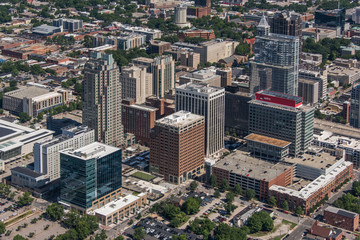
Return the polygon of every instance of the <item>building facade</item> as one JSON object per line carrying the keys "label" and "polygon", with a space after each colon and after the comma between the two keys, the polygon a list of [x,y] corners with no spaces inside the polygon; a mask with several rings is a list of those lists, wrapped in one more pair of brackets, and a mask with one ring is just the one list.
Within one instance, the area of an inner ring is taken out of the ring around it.
{"label": "building facade", "polygon": [[61,27],[63,32],[75,32],[81,30],[83,27],[83,21],[79,19],[67,19],[61,18],[63,19],[57,19],[53,20],[53,26],[57,27]]}
{"label": "building facade", "polygon": [[185,110],[205,117],[205,155],[208,156],[215,154],[224,148],[225,106],[225,91],[223,88],[211,87],[209,85],[195,84],[184,84],[175,89],[175,105],[176,111]]}
{"label": "building facade", "polygon": [[356,231],[359,225],[359,214],[349,211],[331,206],[328,206],[328,207],[324,209],[324,216],[323,218],[325,223],[351,231]]}
{"label": "building facade", "polygon": [[270,29],[271,33],[296,36],[301,36],[302,22],[301,15],[297,13],[293,12],[284,11],[280,12],[276,12],[269,20]]}
{"label": "building facade", "polygon": [[303,98],[303,102],[306,104],[310,104],[313,105],[317,103],[319,99],[319,95],[318,97],[319,91],[319,83],[316,81],[309,80],[303,79],[299,79],[298,91],[298,95]]}
{"label": "building facade", "polygon": [[119,197],[121,193],[122,181],[122,150],[114,147],[97,142],[95,142],[74,151],[75,150],[65,150],[60,152],[61,166],[61,178],[60,201],[65,204],[84,212],[90,210],[94,210]]}
{"label": "building facade", "polygon": [[119,146],[123,144],[123,127],[121,121],[121,86],[119,69],[111,54],[107,54],[98,52],[92,52],[89,60],[85,65],[84,71],[83,92],[83,124],[86,125],[95,130],[95,140],[114,146]]}
{"label": "building facade", "polygon": [[353,87],[352,90],[351,94],[350,111],[350,126],[357,128],[360,128],[360,84],[357,84],[359,85]]}
{"label": "building facade", "polygon": [[205,142],[204,138],[205,134],[205,124],[204,117],[184,111],[178,111],[178,112],[156,121],[155,123],[155,127],[151,134],[150,155],[150,171],[164,176],[165,180],[176,184],[180,184],[204,172],[204,148]]}
{"label": "building facade", "polygon": [[34,170],[39,173],[48,176],[51,182],[52,181],[60,178],[60,151],[67,149],[77,149],[87,145],[95,141],[94,137],[94,131],[86,126],[70,126],[61,130],[63,134],[53,139],[34,144]]}

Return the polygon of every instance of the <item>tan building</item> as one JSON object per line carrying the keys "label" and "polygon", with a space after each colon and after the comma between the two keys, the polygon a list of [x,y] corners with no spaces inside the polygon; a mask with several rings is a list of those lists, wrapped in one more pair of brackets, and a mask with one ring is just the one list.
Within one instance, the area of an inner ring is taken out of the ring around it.
{"label": "tan building", "polygon": [[201,69],[184,75],[179,77],[179,84],[181,85],[192,82],[193,83],[201,83],[208,84],[211,86],[217,87],[221,87],[221,76],[218,75],[213,71],[209,69]]}
{"label": "tan building", "polygon": [[318,102],[319,98],[319,84],[317,81],[313,80],[299,79],[298,82],[298,95],[302,97],[305,104],[310,104],[312,105]]}
{"label": "tan building", "polygon": [[147,72],[152,74],[153,78],[153,82],[152,87],[153,89],[152,94],[158,97],[163,98],[165,94],[175,87],[175,62],[172,57],[173,56],[168,55],[164,55],[154,58],[154,59],[142,57],[135,58],[132,62],[136,65],[141,65],[146,66]]}
{"label": "tan building", "polygon": [[98,52],[91,52],[90,59],[85,65],[84,72],[83,93],[83,124],[86,125],[95,130],[95,140],[114,146],[119,146],[123,144],[123,128],[121,114],[121,86],[119,69],[111,54],[107,54]]}
{"label": "tan building", "polygon": [[169,49],[171,49],[171,43],[163,41],[155,40],[154,41],[150,41],[150,49],[151,53],[155,53],[161,55],[162,55],[163,52]]}
{"label": "tan building", "polygon": [[60,105],[67,104],[69,99],[71,95],[71,91],[59,88],[52,89],[48,87],[41,85],[35,85],[31,86],[27,86],[4,94],[3,99],[3,108],[17,115],[23,112],[27,113],[30,117],[36,117],[39,113],[52,108]]}
{"label": "tan building", "polygon": [[121,69],[120,79],[122,86],[122,99],[129,98],[134,99],[136,103],[140,104],[145,102],[145,98],[152,95],[152,77],[151,73],[147,73],[147,70],[145,66],[141,66],[129,65],[131,66],[126,66]]}
{"label": "tan building", "polygon": [[110,202],[94,211],[96,216],[98,219],[100,224],[107,226],[112,224],[116,224],[120,221],[127,218],[132,214],[134,214],[142,207],[147,203],[147,193],[141,193],[137,196],[131,195],[124,196],[126,197],[121,197],[115,200]]}
{"label": "tan building", "polygon": [[237,47],[239,43],[235,41],[225,41],[221,39],[218,39],[210,41],[201,43],[200,46],[195,49],[195,52],[200,53],[200,61],[204,63],[208,62],[213,63],[213,62],[217,62],[222,59],[225,58],[232,56],[235,52],[236,48]]}
{"label": "tan building", "polygon": [[199,53],[191,52],[182,52],[180,56],[181,65],[184,66],[186,66],[197,69],[199,64],[200,64],[200,55]]}
{"label": "tan building", "polygon": [[184,111],[180,111],[156,121],[154,130],[151,135],[150,156],[150,171],[164,176],[165,180],[175,184],[180,184],[191,178],[204,172],[204,148],[205,124],[204,117]]}
{"label": "tan building", "polygon": [[216,70],[216,74],[221,76],[221,87],[231,86],[232,82],[232,69],[230,68],[221,68],[223,69],[218,69]]}

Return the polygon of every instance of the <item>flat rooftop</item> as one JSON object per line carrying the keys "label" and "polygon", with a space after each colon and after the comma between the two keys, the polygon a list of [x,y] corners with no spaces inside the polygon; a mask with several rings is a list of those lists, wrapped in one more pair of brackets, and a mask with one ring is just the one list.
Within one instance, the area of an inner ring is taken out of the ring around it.
{"label": "flat rooftop", "polygon": [[247,140],[249,140],[261,143],[278,147],[283,148],[291,144],[291,142],[285,141],[278,139],[269,137],[262,135],[252,133],[244,138]]}
{"label": "flat rooftop", "polygon": [[192,113],[187,111],[181,110],[156,121],[157,126],[158,125],[162,125],[179,128],[184,127],[199,121],[204,120],[204,117],[199,115],[193,114]]}
{"label": "flat rooftop", "polygon": [[227,156],[218,162],[213,166],[222,169],[227,170],[233,173],[255,179],[269,181],[275,178],[291,167],[290,165],[279,162],[277,163],[273,163],[263,160],[252,157],[246,152],[239,150]]}
{"label": "flat rooftop", "polygon": [[345,125],[328,121],[322,120],[315,118],[314,121],[314,128],[317,129],[321,130],[330,131],[337,135],[341,136],[345,136],[359,140],[360,140],[360,129],[358,129]]}
{"label": "flat rooftop", "polygon": [[32,98],[40,96],[46,94],[47,94],[51,91],[49,89],[33,86],[26,86],[10,92],[4,94],[17,98],[19,98],[21,99],[25,97],[28,98]]}
{"label": "flat rooftop", "polygon": [[153,107],[142,104],[131,104],[133,105],[128,105],[128,107],[141,110],[144,111],[152,112],[157,110],[158,108]]}
{"label": "flat rooftop", "polygon": [[340,159],[335,156],[333,156],[326,152],[320,152],[322,153],[312,154],[306,153],[299,157],[286,157],[284,161],[289,163],[298,164],[309,166],[320,169],[326,169],[334,165]]}
{"label": "flat rooftop", "polygon": [[207,94],[215,93],[217,92],[224,91],[224,88],[217,87],[211,86],[210,86],[207,84],[200,84],[192,83],[189,83],[181,85],[175,89],[178,90],[183,90],[195,92]]}
{"label": "flat rooftop", "polygon": [[136,58],[131,61],[136,62],[138,61],[139,62],[153,63],[155,61],[153,59],[144,57],[139,57],[137,58]]}
{"label": "flat rooftop", "polygon": [[62,153],[84,160],[89,160],[95,158],[100,158],[115,152],[119,150],[119,148],[113,147],[102,143],[96,142],[95,142],[88,145],[78,149],[74,150],[66,150],[62,151]]}
{"label": "flat rooftop", "polygon": [[102,207],[93,211],[97,214],[101,215],[106,216],[113,213],[115,211],[117,211],[123,208],[128,205],[130,205],[141,197],[145,195],[147,193],[141,193],[137,196],[133,195],[128,195],[115,200],[108,203]]}
{"label": "flat rooftop", "polygon": [[348,218],[352,218],[352,219],[356,217],[358,214],[353,212],[342,209],[337,208],[332,206],[328,206],[324,211],[326,211],[334,213]]}

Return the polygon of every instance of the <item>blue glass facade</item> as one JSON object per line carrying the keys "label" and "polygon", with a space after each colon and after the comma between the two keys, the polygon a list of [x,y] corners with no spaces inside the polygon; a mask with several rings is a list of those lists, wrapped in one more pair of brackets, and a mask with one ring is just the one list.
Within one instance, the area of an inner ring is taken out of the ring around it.
{"label": "blue glass facade", "polygon": [[85,209],[92,207],[92,202],[122,187],[122,150],[119,150],[101,157],[97,157],[84,160],[83,158],[75,156],[71,154],[61,153],[61,186],[60,199],[65,202],[78,206]]}

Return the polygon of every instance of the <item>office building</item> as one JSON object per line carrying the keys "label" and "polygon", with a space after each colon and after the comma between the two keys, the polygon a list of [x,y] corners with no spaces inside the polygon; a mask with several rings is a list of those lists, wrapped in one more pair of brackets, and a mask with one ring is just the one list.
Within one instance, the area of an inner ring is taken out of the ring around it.
{"label": "office building", "polygon": [[22,167],[15,167],[11,169],[10,168],[11,174],[11,184],[22,188],[32,189],[39,188],[43,187],[49,180],[49,179],[46,175],[38,173],[28,168]]}
{"label": "office building", "polygon": [[318,82],[318,94],[319,100],[325,98],[327,95],[327,70],[321,71],[316,71],[300,69],[299,72],[299,78]]}
{"label": "office building", "polygon": [[349,211],[331,206],[329,206],[324,209],[324,216],[323,218],[325,223],[329,224],[333,226],[338,227],[345,229],[349,231],[356,231],[359,225],[359,214]]}
{"label": "office building", "polygon": [[185,110],[205,117],[205,155],[208,156],[215,154],[219,151],[224,148],[225,103],[225,91],[223,88],[211,87],[208,85],[190,83],[182,85],[175,89],[175,105],[176,111]]}
{"label": "office building", "polygon": [[191,25],[191,24],[187,22],[187,7],[188,6],[179,4],[179,5],[174,8],[175,16],[174,15],[175,22],[174,22],[178,27],[182,28],[186,27],[190,27]]}
{"label": "office building", "polygon": [[149,42],[152,40],[156,39],[160,39],[162,35],[162,31],[158,29],[153,29],[142,27],[138,27],[130,25],[120,24],[122,23],[116,23],[116,27],[121,31],[132,33],[136,33],[145,35],[146,37],[146,41]]}
{"label": "office building", "polygon": [[216,72],[215,72],[210,69],[202,69],[180,76],[179,81],[179,85],[182,85],[188,83],[193,83],[198,84],[200,83],[205,84],[209,84],[209,86],[220,87],[221,87],[221,76],[217,75]]}
{"label": "office building", "polygon": [[226,88],[224,87],[231,86],[232,82],[232,69],[230,68],[218,68],[220,69],[216,69],[216,74],[220,76],[221,76],[221,87]]}
{"label": "office building", "polygon": [[156,97],[163,98],[165,94],[175,87],[175,62],[172,57],[173,56],[167,55],[163,55],[152,59],[143,57],[139,57],[132,60],[133,64],[146,66],[147,72],[152,74],[152,81],[153,79],[152,88],[152,95],[155,95]]}
{"label": "office building", "polygon": [[142,104],[137,104],[132,100],[124,99],[122,105],[122,112],[123,110],[122,118],[122,122],[124,126],[124,133],[130,133],[134,134],[137,142],[143,145],[150,146],[150,133],[151,129],[155,127],[156,113],[158,108],[153,107]]}
{"label": "office building", "polygon": [[360,7],[356,7],[355,10],[355,11],[352,15],[352,19],[355,23],[356,24],[360,24]]}
{"label": "office building", "polygon": [[318,103],[319,99],[319,95],[318,97],[319,91],[319,83],[316,81],[303,79],[299,79],[298,82],[299,83],[298,88],[298,95],[303,98],[303,103],[306,104],[314,105],[314,104]]}
{"label": "office building", "polygon": [[350,68],[337,66],[333,66],[328,69],[327,79],[330,81],[337,81],[342,85],[349,84],[353,84],[360,80],[360,69],[351,67]]}
{"label": "office building", "polygon": [[214,40],[216,37],[214,31],[215,30],[199,29],[188,29],[186,30],[182,30],[178,32],[178,36],[180,40],[183,40],[188,37],[191,38],[199,37],[208,40]]}
{"label": "office building", "polygon": [[83,124],[86,125],[95,130],[95,140],[114,146],[119,146],[123,144],[123,127],[121,121],[121,92],[122,94],[119,69],[111,54],[107,54],[98,52],[91,52],[89,61],[85,65],[84,71],[83,92]]}
{"label": "office building", "polygon": [[250,85],[250,92],[254,93],[260,90],[270,90],[291,95],[297,95],[299,63],[299,47],[300,42],[298,36],[294,36],[271,33],[269,33],[270,28],[264,16],[263,16],[258,26],[257,25],[258,34],[255,40],[255,45],[254,50],[255,56],[255,60],[250,63],[250,70],[251,74]]}
{"label": "office building", "polygon": [[199,53],[191,52],[185,51],[187,52],[181,52],[180,57],[181,65],[183,66],[187,66],[192,68],[197,69],[200,63],[200,55]]}
{"label": "office building", "polygon": [[225,131],[229,132],[230,135],[236,134],[236,136],[244,137],[248,135],[249,125],[249,103],[248,103],[251,99],[250,94],[239,91],[239,88],[233,88],[227,87],[225,94]]}
{"label": "office building", "polygon": [[254,133],[291,142],[290,149],[290,154],[294,156],[304,153],[309,146],[313,138],[314,118],[314,108],[302,105],[302,99],[303,98],[280,93],[263,90],[256,93],[256,99],[249,101],[249,133]]}
{"label": "office building", "polygon": [[61,105],[67,104],[69,100],[71,95],[71,91],[66,89],[58,88],[53,89],[43,85],[37,84],[35,85],[28,85],[20,88],[16,90],[10,92],[4,93],[3,100],[3,108],[9,111],[14,114],[18,115],[22,112],[26,113],[32,117],[36,117],[39,113]]}
{"label": "office building", "polygon": [[204,172],[204,150],[205,122],[203,116],[196,115],[186,111],[179,111],[155,122],[155,127],[151,134],[150,155],[150,171],[164,176],[165,180],[171,183],[180,184],[187,180],[199,175]]}
{"label": "office building", "polygon": [[329,27],[334,28],[340,28],[342,32],[345,30],[345,20],[346,10],[344,7],[343,9],[325,10],[316,10],[315,13],[315,24],[319,26]]}
{"label": "office building", "polygon": [[351,96],[350,109],[350,126],[357,128],[360,128],[360,84],[358,84],[352,88]]}
{"label": "office building", "polygon": [[73,126],[77,126],[81,125],[81,123],[72,119],[68,118],[56,118],[53,116],[48,116],[46,119],[46,128],[52,131],[54,131],[54,134],[52,135],[56,136],[62,134],[62,129],[71,125]]}
{"label": "office building", "polygon": [[167,50],[171,49],[171,44],[172,43],[158,40],[153,40],[155,41],[150,41],[150,49],[151,53],[155,53],[159,55],[161,55]]}
{"label": "office building", "polygon": [[67,19],[61,18],[63,19],[57,19],[53,20],[53,26],[62,28],[62,32],[74,32],[82,30],[83,26],[83,20],[77,19]]}
{"label": "office building", "polygon": [[34,144],[34,170],[39,173],[48,176],[51,182],[52,181],[60,178],[60,151],[67,149],[77,149],[87,145],[94,142],[94,131],[86,126],[71,126],[62,129],[62,135],[52,139],[38,143]]}
{"label": "office building", "polygon": [[128,50],[132,49],[133,48],[139,48],[143,46],[146,42],[146,36],[142,34],[123,32],[125,33],[122,33],[118,36],[106,36],[99,34],[94,35],[92,38],[93,42],[93,46],[96,47],[107,45],[111,45],[116,46],[117,49]]}
{"label": "office building", "polygon": [[271,33],[288,35],[297,36],[301,36],[302,22],[301,15],[297,13],[293,12],[286,11],[282,11],[280,12],[276,12],[273,16],[269,18],[269,22]]}
{"label": "office building", "polygon": [[130,65],[122,67],[120,76],[120,80],[122,89],[122,99],[131,98],[129,99],[134,99],[136,103],[140,104],[145,102],[145,98],[152,95],[152,77],[151,73],[147,73],[147,67],[143,66]]}
{"label": "office building", "polygon": [[121,194],[122,180],[122,150],[114,147],[97,142],[95,142],[76,150],[64,150],[60,152],[61,165],[61,178],[60,203],[77,209],[86,214],[89,210],[93,211],[109,202],[119,198]]}
{"label": "office building", "polygon": [[52,138],[54,132],[49,130],[43,129],[37,130],[6,121],[0,119],[0,170],[4,170],[4,163],[19,159],[24,156],[28,154],[33,152],[33,148],[35,143],[45,141]]}

